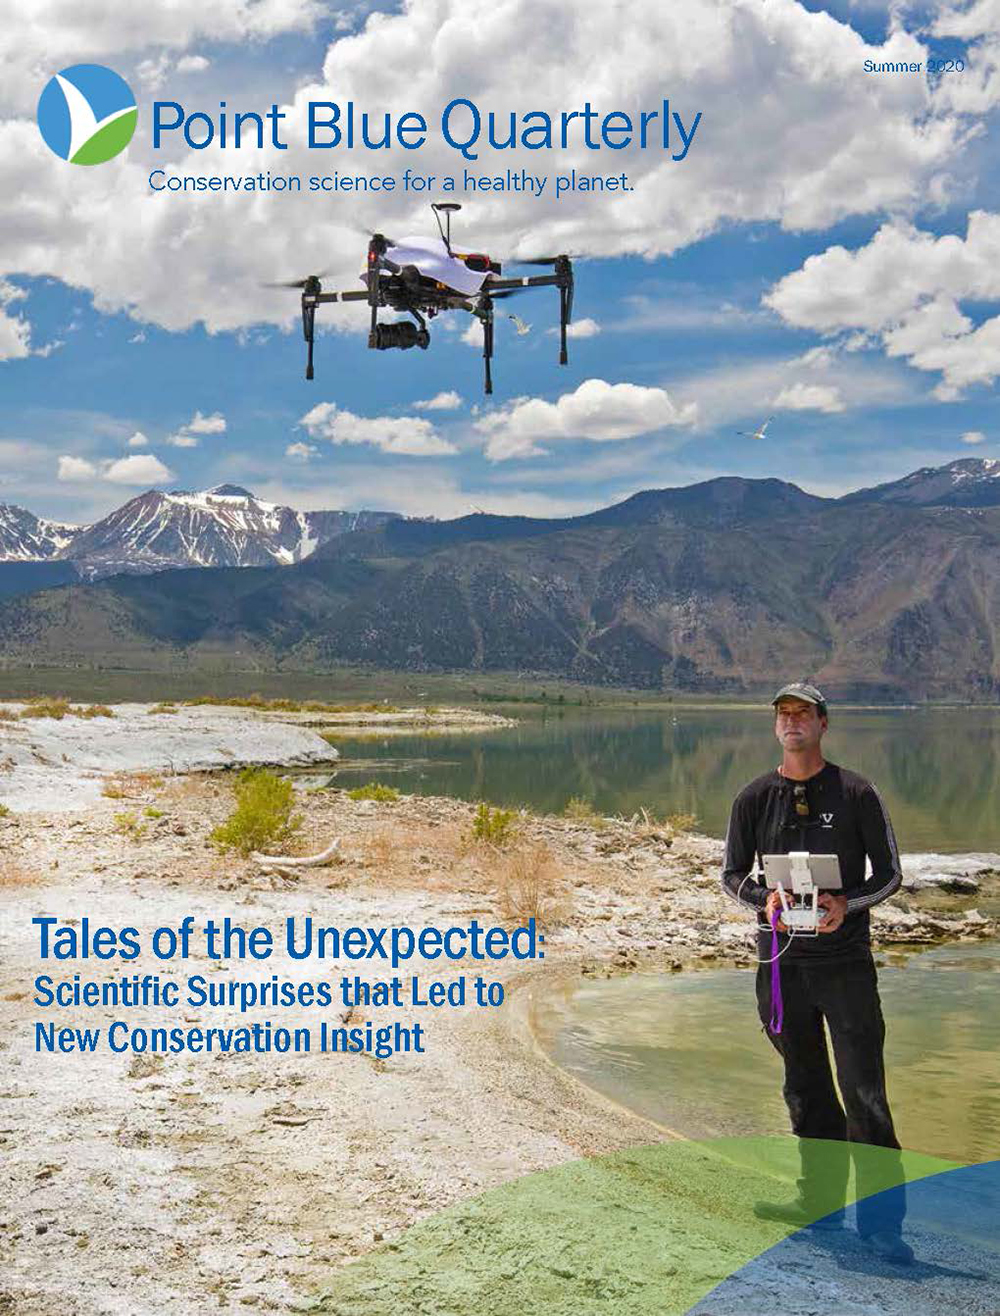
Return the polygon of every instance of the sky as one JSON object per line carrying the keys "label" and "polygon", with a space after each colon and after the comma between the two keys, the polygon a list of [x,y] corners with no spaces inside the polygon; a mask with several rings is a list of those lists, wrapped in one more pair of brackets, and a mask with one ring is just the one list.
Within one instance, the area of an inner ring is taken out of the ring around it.
{"label": "sky", "polygon": [[[198,490],[227,481],[296,508],[375,508],[448,518],[477,510],[558,517],[613,503],[636,491],[729,475],[783,478],[830,496],[962,457],[1000,457],[994,395],[1000,370],[1000,0],[884,5],[858,0],[684,0],[643,15],[621,0],[581,7],[554,0],[410,0],[405,5],[337,5],[315,0],[162,0],[128,12],[107,0],[0,1],[0,484],[0,500],[60,521],[91,522],[146,488]],[[315,380],[306,382],[297,293],[263,285],[322,271],[326,288],[359,288],[368,234],[434,235],[433,201],[446,175],[458,179],[453,237],[504,262],[564,250],[575,256],[576,294],[568,366],[557,365],[557,294],[548,288],[505,303],[531,330],[499,318],[492,398],[483,397],[479,329],[461,312],[436,319],[429,351],[369,352],[362,312],[337,306],[320,310]],[[505,125],[510,114],[658,110],[666,98],[693,138],[682,160],[678,142],[590,152],[576,133],[549,151],[483,149],[469,162],[436,132],[442,107],[463,96]],[[131,145],[111,162],[76,167],[49,151],[34,120],[39,94],[53,73],[80,62],[107,64],[135,90],[140,122]],[[420,150],[306,150],[305,106],[321,99],[392,117],[420,111],[432,128]],[[153,147],[154,102],[177,101],[187,114],[282,108],[287,148],[191,149],[176,131]],[[154,168],[172,175],[394,175],[393,194],[156,194],[148,184]],[[548,181],[542,196],[462,190],[464,171],[490,177],[524,169]],[[556,175],[627,175],[632,191],[551,196]],[[865,72],[864,61],[920,63],[920,72]],[[405,168],[436,179],[420,193],[399,186]],[[965,70],[927,74],[927,60],[961,61]]]}

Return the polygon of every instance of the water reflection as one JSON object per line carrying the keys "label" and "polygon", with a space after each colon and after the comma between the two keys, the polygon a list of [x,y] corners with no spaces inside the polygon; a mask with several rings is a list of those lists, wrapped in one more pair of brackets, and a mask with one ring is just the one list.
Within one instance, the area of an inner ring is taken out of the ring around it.
{"label": "water reflection", "polygon": [[[602,711],[528,716],[516,728],[479,735],[420,734],[335,742],[349,769],[352,757],[371,762],[370,779],[391,770],[394,784],[407,791],[451,795],[559,813],[572,796],[587,798],[602,812],[630,814],[643,807],[662,813],[695,813],[708,833],[723,836],[732,797],[747,780],[774,766],[779,758],[768,711],[718,708],[633,712]],[[886,798],[903,851],[1000,851],[1000,709],[964,709],[837,711],[825,743],[828,756],[873,778]],[[366,778],[351,773],[350,784]]]}

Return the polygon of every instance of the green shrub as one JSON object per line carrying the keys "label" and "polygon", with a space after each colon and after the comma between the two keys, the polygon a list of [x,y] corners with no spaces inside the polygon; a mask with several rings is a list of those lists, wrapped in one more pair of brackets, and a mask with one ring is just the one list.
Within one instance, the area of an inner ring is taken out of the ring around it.
{"label": "green shrub", "polygon": [[573,796],[567,802],[563,811],[563,816],[568,819],[593,825],[600,825],[604,819],[595,810],[592,802],[586,798]]}
{"label": "green shrub", "polygon": [[357,801],[364,800],[372,800],[378,802],[396,802],[400,797],[400,793],[397,788],[381,784],[377,782],[353,789],[348,792],[349,799]]}
{"label": "green shrub", "polygon": [[128,812],[114,814],[114,831],[138,841],[146,831],[145,824],[141,823],[135,813]]}
{"label": "green shrub", "polygon": [[289,839],[301,826],[301,817],[292,813],[294,794],[292,783],[265,769],[249,768],[240,773],[235,787],[236,809],[225,822],[213,830],[209,838],[219,849],[232,850],[245,856],[254,851],[281,844]]}
{"label": "green shrub", "polygon": [[473,821],[472,834],[474,840],[498,847],[503,847],[512,840],[515,832],[515,812],[498,808],[493,809],[487,803],[483,802],[478,805]]}
{"label": "green shrub", "polygon": [[60,720],[72,711],[69,701],[62,697],[38,697],[30,701],[20,714],[21,719],[40,718],[51,718]]}
{"label": "green shrub", "polygon": [[143,813],[145,817],[152,819],[158,819],[164,817],[164,811],[163,811],[151,805],[144,808]]}
{"label": "green shrub", "polygon": [[72,713],[83,718],[93,718],[97,717],[114,718],[115,714],[111,708],[102,704],[93,704],[88,706],[70,709]]}
{"label": "green shrub", "polygon": [[12,816],[12,812],[8,806],[0,804],[0,818]]}

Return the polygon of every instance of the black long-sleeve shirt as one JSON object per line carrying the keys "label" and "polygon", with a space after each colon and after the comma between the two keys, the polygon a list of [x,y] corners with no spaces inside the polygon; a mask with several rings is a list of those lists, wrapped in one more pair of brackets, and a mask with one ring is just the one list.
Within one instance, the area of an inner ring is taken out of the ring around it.
{"label": "black long-sleeve shirt", "polygon": [[[761,957],[770,957],[770,931],[764,910],[769,891],[757,878],[763,854],[784,854],[794,850],[838,855],[847,910],[842,926],[832,933],[794,937],[786,952],[787,935],[778,934],[783,960],[841,958],[868,954],[870,945],[869,907],[888,898],[899,888],[902,876],[894,833],[885,807],[875,786],[860,775],[828,762],[817,774],[802,783],[784,777],[776,770],[757,778],[742,790],[733,804],[727,835],[722,883],[726,894],[757,913]],[[810,816],[801,818],[795,811],[793,786],[805,785]],[[866,877],[868,859],[871,863],[871,875]]]}

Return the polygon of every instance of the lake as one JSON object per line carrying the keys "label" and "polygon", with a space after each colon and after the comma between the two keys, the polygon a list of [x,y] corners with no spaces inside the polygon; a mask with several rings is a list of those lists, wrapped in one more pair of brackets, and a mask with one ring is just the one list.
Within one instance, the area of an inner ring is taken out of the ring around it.
{"label": "lake", "polygon": [[[568,710],[564,713],[509,710],[521,720],[516,727],[479,734],[413,734],[334,738],[343,759],[331,784],[351,786],[378,779],[411,793],[446,795],[560,813],[572,796],[588,800],[602,813],[631,815],[642,807],[660,814],[695,814],[700,831],[723,837],[732,798],[748,780],[776,765],[780,758],[769,709],[671,707],[661,710]],[[1000,852],[1000,708],[835,710],[823,747],[827,757],[873,779],[886,799],[902,852]]]}
{"label": "lake", "polygon": [[[380,779],[409,792],[450,795],[559,813],[573,796],[589,799],[600,812],[631,814],[643,807],[661,814],[694,813],[703,832],[723,836],[732,798],[746,781],[776,765],[779,757],[769,710],[675,707],[664,710],[595,710],[523,715],[517,728],[478,735],[411,735],[335,741],[344,759],[332,782],[342,786]],[[554,981],[531,1008],[536,1036],[553,1059],[586,1083],[635,1110],[689,1137],[787,1132],[779,1059],[760,1032],[754,1003],[752,970],[714,970],[600,980]],[[880,982],[889,1031],[886,1052],[891,1097],[901,1142],[910,1149],[965,1161],[990,1160],[1000,1153],[1000,945],[988,943],[938,947],[919,954],[880,956]],[[836,710],[824,746],[827,756],[872,778],[883,793],[903,852],[1000,852],[1000,710],[992,708]]]}
{"label": "lake", "polygon": [[[532,1023],[542,1048],[561,1066],[606,1095],[687,1137],[784,1133],[789,1128],[781,1091],[781,1061],[761,1032],[754,1002],[754,970],[719,969],[550,984],[532,1000]],[[899,1139],[905,1148],[964,1162],[988,1161],[1000,1154],[1000,944],[989,942],[938,947],[911,955],[878,955],[880,991],[887,1023],[886,1060],[889,1094]]]}

